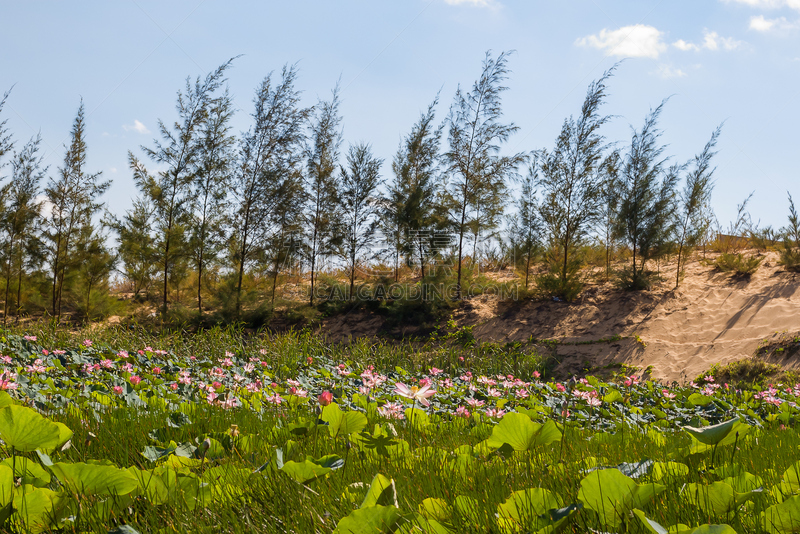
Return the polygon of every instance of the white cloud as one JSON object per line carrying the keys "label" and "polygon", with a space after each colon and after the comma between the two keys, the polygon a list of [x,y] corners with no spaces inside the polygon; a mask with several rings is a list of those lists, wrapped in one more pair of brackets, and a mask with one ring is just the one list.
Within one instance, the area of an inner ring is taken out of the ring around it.
{"label": "white cloud", "polygon": [[142,123],[138,120],[134,120],[134,125],[122,125],[123,130],[128,131],[134,131],[140,134],[149,134],[150,130]]}
{"label": "white cloud", "polygon": [[669,47],[661,40],[664,33],[651,26],[639,24],[619,28],[615,30],[603,29],[597,34],[584,37],[576,40],[575,44],[579,46],[588,46],[603,50],[609,55],[627,57],[643,57],[655,59]]}
{"label": "white cloud", "polygon": [[675,68],[669,65],[661,64],[656,72],[658,76],[664,79],[679,78],[686,77],[687,73],[678,68]]}
{"label": "white cloud", "polygon": [[119,170],[115,167],[110,167],[110,169],[109,169],[111,173],[117,173],[118,171]]}
{"label": "white cloud", "polygon": [[469,5],[479,7],[497,7],[498,5],[497,0],[445,0],[445,3],[451,5]]}
{"label": "white cloud", "polygon": [[800,21],[794,23],[789,21],[784,17],[769,19],[765,18],[762,14],[758,16],[751,17],[749,27],[752,30],[763,32],[768,32],[774,30],[783,31],[796,29],[800,28]]}
{"label": "white cloud", "polygon": [[692,44],[687,42],[681,39],[673,43],[673,46],[683,51],[699,50],[698,45]]}
{"label": "white cloud", "polygon": [[786,7],[800,11],[800,0],[722,0],[726,3],[734,3],[743,4],[754,8],[775,9]]}
{"label": "white cloud", "polygon": [[731,37],[722,37],[716,32],[712,32],[704,31],[704,40],[703,47],[710,50],[717,50],[721,48],[728,51],[735,50],[746,44],[744,42],[738,41]]}
{"label": "white cloud", "polygon": [[722,49],[728,51],[735,50],[746,44],[742,41],[738,41],[730,37],[722,37],[715,31],[704,30],[704,37],[703,42],[699,44],[691,43],[681,39],[673,43],[673,46],[683,51],[699,51],[704,49],[714,51]]}

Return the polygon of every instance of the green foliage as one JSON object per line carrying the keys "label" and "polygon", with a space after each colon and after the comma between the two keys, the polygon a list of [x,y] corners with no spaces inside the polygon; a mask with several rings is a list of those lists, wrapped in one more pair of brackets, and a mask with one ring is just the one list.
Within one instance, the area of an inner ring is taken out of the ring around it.
{"label": "green foliage", "polygon": [[575,275],[582,265],[581,260],[575,258],[575,252],[590,233],[593,225],[601,214],[604,190],[606,183],[604,172],[608,168],[602,165],[602,155],[605,148],[605,139],[600,133],[600,128],[611,119],[600,114],[600,108],[604,102],[607,88],[606,83],[614,72],[615,66],[589,86],[580,114],[577,119],[571,117],[564,121],[553,151],[542,151],[538,157],[541,162],[541,174],[537,184],[543,196],[540,206],[540,214],[550,250],[554,253],[547,259],[551,269],[548,277],[536,284],[545,291],[571,302],[580,291],[580,285]]}
{"label": "green foliage", "polygon": [[758,268],[761,264],[764,258],[750,255],[745,255],[741,253],[721,253],[713,263],[716,268],[723,272],[731,272],[738,276],[746,277],[752,275]]}
{"label": "green foliage", "polygon": [[627,291],[650,290],[661,278],[657,272],[646,270],[634,270],[627,266],[616,273],[617,281],[616,279],[617,286]]}
{"label": "green foliage", "polygon": [[[310,332],[266,338],[242,336],[242,331],[211,329],[203,334],[156,339],[137,329],[113,329],[84,345],[82,333],[54,329],[23,338],[6,331],[0,339],[0,350],[20,371],[17,386],[0,393],[0,438],[6,444],[0,466],[0,529],[11,532],[160,530],[235,532],[248,521],[264,532],[314,532],[322,528],[344,532],[487,532],[512,533],[569,530],[672,532],[678,533],[791,532],[796,528],[800,436],[794,427],[800,420],[794,394],[780,389],[698,389],[620,377],[606,381],[590,376],[584,381],[541,382],[528,372],[498,368],[498,362],[520,353],[523,347],[498,345],[382,346],[360,341],[345,347],[329,346]],[[395,381],[416,384],[423,375],[436,390],[425,410],[400,403]],[[319,408],[315,399],[321,390],[332,391],[337,402]],[[221,397],[209,401],[209,374],[220,383],[210,386]],[[83,366],[107,360],[97,371],[87,374]],[[44,345],[64,354],[42,353]],[[46,371],[32,368],[38,358]],[[223,404],[228,394],[239,402]],[[13,403],[29,402],[35,409]]]}
{"label": "green foliage", "polygon": [[789,224],[786,228],[782,229],[783,237],[783,243],[780,252],[779,264],[783,266],[787,271],[794,272],[800,272],[800,215],[799,217],[790,193],[789,196],[790,211],[789,216]]}
{"label": "green foliage", "polygon": [[664,246],[672,236],[675,225],[674,215],[676,208],[674,200],[681,167],[676,165],[666,168],[666,160],[661,158],[665,147],[658,143],[661,133],[656,126],[665,101],[655,109],[651,110],[641,130],[634,132],[620,172],[618,191],[620,198],[615,220],[614,234],[630,248],[632,262],[627,276],[623,273],[620,285],[627,290],[650,289],[649,277],[644,272],[648,261],[663,256]]}

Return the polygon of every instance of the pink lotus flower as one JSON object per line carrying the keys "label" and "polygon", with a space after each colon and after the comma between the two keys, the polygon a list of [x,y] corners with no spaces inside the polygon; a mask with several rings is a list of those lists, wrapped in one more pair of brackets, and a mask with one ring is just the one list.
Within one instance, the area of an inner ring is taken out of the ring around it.
{"label": "pink lotus flower", "polygon": [[170,386],[170,388],[174,391],[176,391],[178,388],[179,387],[177,383],[172,383]]}
{"label": "pink lotus flower", "polygon": [[675,398],[676,396],[677,395],[668,391],[670,390],[664,389],[662,391],[662,395],[666,398],[671,400]]}
{"label": "pink lotus flower", "polygon": [[162,369],[159,367],[155,367],[152,369],[152,373],[158,375],[162,373]]}
{"label": "pink lotus flower", "polygon": [[557,391],[562,392],[562,393],[566,391],[566,388],[563,384],[559,383],[555,385],[557,386],[556,387]]}
{"label": "pink lotus flower", "polygon": [[265,400],[270,403],[277,405],[279,405],[285,400],[276,393],[274,393],[274,394],[270,396],[270,395],[265,396]]}
{"label": "pink lotus flower", "polygon": [[321,406],[326,406],[330,405],[333,400],[333,396],[331,392],[327,391],[323,391],[318,397],[318,401]]}
{"label": "pink lotus flower", "polygon": [[415,401],[419,401],[422,405],[427,407],[431,404],[427,399],[435,395],[436,391],[431,389],[429,385],[424,386],[420,388],[413,386],[410,388],[402,382],[397,382],[395,388],[394,392],[401,396]]}
{"label": "pink lotus flower", "polygon": [[82,343],[83,345],[83,346],[87,347],[87,348],[92,346],[93,344],[92,340],[88,339],[84,339]]}
{"label": "pink lotus flower", "polygon": [[443,372],[442,370],[435,367],[431,367],[429,371],[429,374],[433,376],[436,376],[442,373]]}
{"label": "pink lotus flower", "polygon": [[494,408],[491,408],[487,410],[486,409],[485,413],[488,417],[493,418],[501,418],[505,415],[505,411],[503,410],[498,409]]}
{"label": "pink lotus flower", "polygon": [[121,395],[123,392],[123,388],[120,386],[114,386],[113,389],[114,393],[118,395]]}
{"label": "pink lotus flower", "polygon": [[378,408],[379,414],[383,417],[391,419],[403,420],[405,417],[404,408],[401,404],[397,403],[393,403],[389,402]]}
{"label": "pink lotus flower", "polygon": [[465,418],[469,418],[471,414],[467,408],[463,406],[459,406],[456,410],[455,414],[456,416]]}
{"label": "pink lotus flower", "polygon": [[1,361],[6,364],[11,364],[13,360],[12,360],[11,356],[5,355],[1,357],[0,360]]}
{"label": "pink lotus flower", "polygon": [[131,384],[136,385],[137,385],[141,382],[141,378],[139,376],[135,375],[134,375],[132,376],[131,376],[129,380],[130,380]]}
{"label": "pink lotus flower", "polygon": [[466,402],[470,407],[475,408],[484,406],[485,402],[485,401],[472,398],[468,398]]}
{"label": "pink lotus flower", "polygon": [[27,341],[31,341],[33,342],[37,341],[37,337],[35,336],[26,335],[22,337],[24,338],[23,339]]}

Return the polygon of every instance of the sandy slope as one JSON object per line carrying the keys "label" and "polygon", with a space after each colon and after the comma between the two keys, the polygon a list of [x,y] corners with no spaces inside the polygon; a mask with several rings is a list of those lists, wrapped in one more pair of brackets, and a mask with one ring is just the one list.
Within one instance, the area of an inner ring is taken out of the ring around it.
{"label": "sandy slope", "polygon": [[[679,290],[674,291],[674,267],[663,272],[665,283],[649,292],[621,292],[609,284],[590,284],[575,303],[550,302],[501,303],[486,297],[473,298],[456,317],[460,324],[474,325],[474,333],[478,339],[500,341],[526,341],[530,338],[559,340],[564,343],[554,349],[563,374],[594,366],[617,362],[642,367],[653,366],[653,377],[667,381],[689,381],[716,363],[724,363],[752,356],[762,340],[776,338],[780,332],[800,332],[800,276],[785,272],[776,265],[777,255],[769,252],[759,269],[750,279],[741,279],[717,272],[695,260],[687,266],[687,273]],[[375,317],[360,313],[331,319],[323,328],[333,337],[341,339],[349,335],[375,335],[381,328]],[[630,338],[616,342],[575,345],[570,343],[606,338],[617,334],[627,336],[639,335],[646,347]],[[793,362],[781,362],[793,368]]]}
{"label": "sandy slope", "polygon": [[568,342],[595,340],[617,334],[628,336],[638,335],[646,344],[646,348],[630,339],[615,343],[556,347],[564,371],[586,364],[600,365],[615,362],[644,367],[653,365],[653,377],[668,381],[690,380],[716,363],[724,363],[752,356],[762,340],[774,338],[782,332],[800,331],[800,276],[783,271],[776,265],[777,255],[769,252],[759,270],[747,280],[720,273],[694,260],[688,267],[686,276],[678,290],[674,292],[674,270],[663,273],[668,281],[651,292],[623,293],[608,285],[592,286],[573,304],[551,302],[529,303],[504,311],[500,305],[496,316],[476,322],[475,333],[480,339],[523,340],[533,336],[537,338],[555,338]]}

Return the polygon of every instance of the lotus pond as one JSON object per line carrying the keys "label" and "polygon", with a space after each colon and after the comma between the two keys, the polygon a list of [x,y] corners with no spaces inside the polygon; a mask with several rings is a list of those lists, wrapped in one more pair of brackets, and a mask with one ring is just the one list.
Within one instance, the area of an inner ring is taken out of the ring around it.
{"label": "lotus pond", "polygon": [[710,375],[695,383],[667,386],[626,373],[602,380],[593,376],[561,382],[543,379],[544,363],[519,347],[428,345],[418,347],[362,342],[332,348],[310,334],[246,337],[223,332],[158,339],[120,329],[82,340],[59,332],[7,333],[0,339],[0,529],[4,532],[238,532],[443,533],[626,532],[661,533],[800,532],[800,438],[797,431],[799,384],[743,388],[718,383]]}

